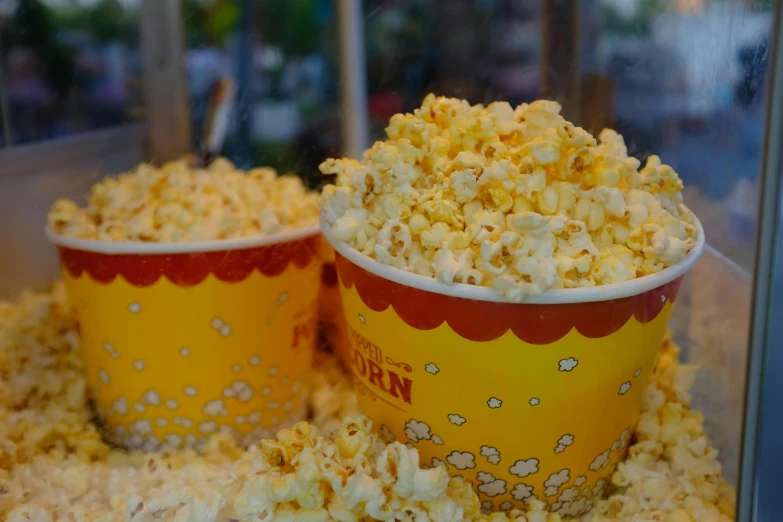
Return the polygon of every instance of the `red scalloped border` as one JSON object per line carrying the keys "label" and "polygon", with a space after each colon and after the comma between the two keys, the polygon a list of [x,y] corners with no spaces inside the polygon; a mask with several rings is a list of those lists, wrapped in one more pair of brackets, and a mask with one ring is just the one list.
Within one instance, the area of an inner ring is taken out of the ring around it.
{"label": "red scalloped border", "polygon": [[253,248],[208,252],[169,254],[110,254],[90,252],[64,247],[57,247],[62,266],[76,279],[86,272],[95,280],[104,284],[113,281],[119,274],[131,284],[140,287],[151,286],[164,276],[176,285],[186,287],[200,284],[211,273],[223,282],[234,283],[245,280],[255,270],[268,277],[279,276],[291,263],[300,268],[304,268],[319,257],[322,243],[319,236],[311,236],[297,240]]}
{"label": "red scalloped border", "polygon": [[633,316],[641,323],[646,323],[656,318],[662,310],[666,301],[674,303],[681,285],[682,277],[662,286],[636,296],[600,302],[552,304],[522,304],[487,302],[436,294],[387,280],[365,270],[337,254],[336,261],[339,279],[345,288],[355,287],[361,299],[373,311],[384,311],[391,305],[399,317],[408,325],[419,330],[431,330],[446,322],[454,332],[466,339],[477,342],[484,342],[496,339],[509,330],[526,343],[536,345],[550,344],[560,339],[574,328],[586,338],[602,338],[616,332]]}

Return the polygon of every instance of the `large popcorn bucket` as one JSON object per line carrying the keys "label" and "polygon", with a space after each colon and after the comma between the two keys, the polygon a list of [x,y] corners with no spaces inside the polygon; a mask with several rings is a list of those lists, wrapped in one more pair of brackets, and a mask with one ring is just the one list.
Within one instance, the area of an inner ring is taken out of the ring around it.
{"label": "large popcorn bucket", "polygon": [[472,483],[487,509],[519,509],[533,496],[548,503],[550,509],[568,518],[587,511],[609,486],[610,474],[626,452],[684,274],[693,266],[705,246],[701,226],[698,244],[682,263],[650,276],[602,287],[550,291],[523,304],[506,303],[493,289],[464,285],[451,285],[386,266],[333,239],[327,224],[322,224],[325,236],[335,249],[340,289],[351,345],[351,366],[361,406],[385,439],[411,443],[420,451],[422,464],[441,465]]}
{"label": "large popcorn bucket", "polygon": [[308,384],[317,329],[318,289],[320,285],[323,241],[316,226],[303,230],[266,237],[196,243],[157,244],[115,243],[74,239],[47,233],[58,248],[66,290],[77,315],[81,338],[81,351],[90,395],[111,439],[122,447],[154,450],[164,445],[195,446],[217,431],[229,431],[244,443],[275,433],[279,427],[305,418]]}

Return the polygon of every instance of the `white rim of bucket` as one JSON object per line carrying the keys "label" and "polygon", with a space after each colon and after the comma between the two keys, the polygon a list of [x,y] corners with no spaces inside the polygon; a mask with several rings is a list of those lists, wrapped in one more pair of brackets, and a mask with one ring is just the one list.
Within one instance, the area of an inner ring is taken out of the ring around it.
{"label": "white rim of bucket", "polygon": [[107,241],[73,238],[57,234],[47,227],[45,231],[46,237],[55,245],[77,250],[112,255],[128,254],[133,255],[177,254],[240,250],[266,246],[294,241],[320,234],[320,228],[317,224],[308,227],[270,235],[263,235],[234,239],[192,242],[167,242],[163,243],[123,242],[111,242]]}
{"label": "white rim of bucket", "polygon": [[[705,245],[705,237],[703,228],[699,220],[694,220],[699,232],[699,237],[696,244],[683,261],[657,273],[640,277],[632,280],[594,287],[550,290],[540,295],[526,299],[521,303],[530,304],[553,304],[595,302],[613,300],[637,295],[662,286],[685,274],[692,268],[703,252]],[[438,294],[459,298],[492,302],[507,302],[500,293],[492,288],[460,283],[449,284],[424,276],[404,271],[379,262],[359,252],[345,243],[336,240],[331,233],[331,226],[321,218],[321,229],[324,236],[331,246],[342,256],[352,263],[384,279],[406,286]]]}

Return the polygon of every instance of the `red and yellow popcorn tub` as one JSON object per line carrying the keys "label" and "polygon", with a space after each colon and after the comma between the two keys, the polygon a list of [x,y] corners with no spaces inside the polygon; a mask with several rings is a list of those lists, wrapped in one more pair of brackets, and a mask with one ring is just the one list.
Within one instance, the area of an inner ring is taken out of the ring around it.
{"label": "red and yellow popcorn tub", "polygon": [[335,240],[325,224],[324,235],[335,249],[338,278],[351,347],[350,362],[361,406],[385,439],[407,442],[420,451],[422,464],[446,466],[451,474],[462,476],[473,484],[486,508],[506,510],[524,506],[524,502],[534,496],[565,516],[575,516],[589,509],[608,487],[613,469],[627,449],[683,277],[698,259],[705,245],[700,224],[699,243],[683,262],[653,275],[609,286],[551,291],[521,304],[508,303],[491,288],[456,284],[450,285],[384,265]]}
{"label": "red and yellow popcorn tub", "polygon": [[58,249],[66,291],[77,316],[89,393],[111,439],[122,447],[154,450],[164,445],[195,446],[215,432],[228,430],[246,444],[259,437],[273,435],[280,427],[302,420],[306,413],[308,385],[316,336],[323,242],[317,227],[265,237],[190,243],[114,243],[69,238],[46,232]]}

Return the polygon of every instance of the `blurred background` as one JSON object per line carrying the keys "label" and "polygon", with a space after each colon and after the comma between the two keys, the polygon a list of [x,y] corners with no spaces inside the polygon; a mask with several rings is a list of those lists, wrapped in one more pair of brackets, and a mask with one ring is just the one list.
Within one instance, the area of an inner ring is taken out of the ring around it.
{"label": "blurred background", "polygon": [[[390,115],[415,109],[427,93],[461,97],[475,103],[506,100],[516,104],[543,97],[561,101],[565,117],[593,132],[612,126],[624,135],[630,153],[642,159],[656,153],[679,172],[686,185],[686,202],[702,220],[715,255],[699,264],[688,311],[676,314],[687,324],[686,358],[703,364],[695,401],[709,413],[710,432],[725,455],[727,477],[736,478],[757,214],[759,203],[758,181],[764,133],[767,69],[775,1],[769,0],[367,0],[361,2],[361,40],[369,140],[381,139]],[[0,297],[14,295],[24,287],[41,287],[56,276],[56,260],[41,234],[46,212],[55,197],[83,198],[96,177],[125,170],[150,157],[146,125],[152,117],[145,69],[166,65],[167,56],[142,52],[143,5],[173,0],[0,0],[0,221],[0,248],[11,255],[0,256]],[[239,91],[222,153],[241,167],[267,165],[302,176],[312,188],[324,182],[316,168],[323,159],[344,152],[345,113],[341,111],[340,17],[339,0],[180,0],[183,61],[186,92],[178,95],[191,119],[186,141],[199,148],[209,116],[209,102],[219,80],[231,78]],[[783,401],[783,386],[767,389],[761,487],[764,499],[780,487],[776,472],[783,462],[774,434],[783,428],[773,406]],[[774,310],[783,318],[783,250],[777,256]],[[783,349],[768,353],[769,382],[783,375]],[[768,340],[772,348],[783,347],[783,327]],[[165,32],[171,21],[163,19],[157,32]],[[774,513],[773,501],[762,506]]]}
{"label": "blurred background", "polygon": [[[380,138],[390,115],[414,109],[428,92],[465,98],[475,103],[505,98],[515,104],[545,96],[563,101],[565,116],[593,131],[611,125],[624,135],[632,153],[642,158],[656,152],[685,179],[690,203],[708,223],[711,243],[745,268],[751,268],[757,170],[763,133],[763,99],[773,0],[583,0],[578,21],[566,21],[562,29],[573,36],[572,46],[579,49],[578,74],[563,79],[554,55],[546,67],[542,63],[544,1],[532,0],[368,0],[363,2],[366,79],[371,138]],[[314,187],[321,181],[316,169],[322,158],[340,153],[338,34],[334,0],[184,0],[185,61],[194,146],[202,138],[212,88],[224,76],[241,80],[246,104],[241,126],[236,117],[223,152],[240,164],[264,164],[303,175]],[[144,120],[143,59],[139,37],[140,0],[0,0],[0,148],[57,139]],[[577,97],[571,86],[579,82],[584,96]],[[247,19],[245,38],[240,35],[240,19]]]}

